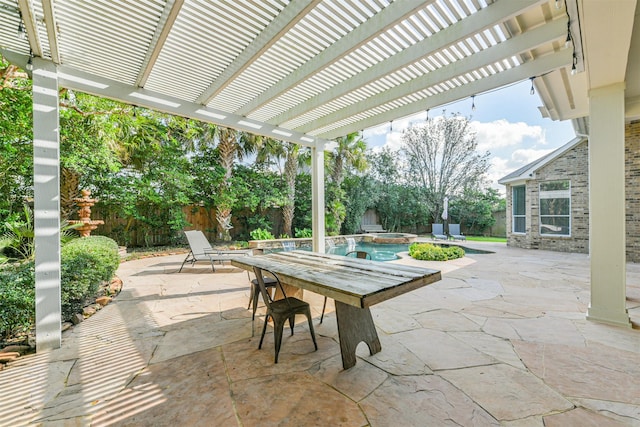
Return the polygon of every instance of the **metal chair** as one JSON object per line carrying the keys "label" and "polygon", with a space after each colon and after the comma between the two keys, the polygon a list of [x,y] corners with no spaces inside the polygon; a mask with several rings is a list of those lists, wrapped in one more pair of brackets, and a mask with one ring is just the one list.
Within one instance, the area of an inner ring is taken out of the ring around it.
{"label": "metal chair", "polygon": [[280,289],[285,298],[274,301],[265,284],[263,270],[255,266],[254,271],[258,285],[267,309],[259,347],[261,349],[264,338],[269,317],[273,318],[274,328],[275,354],[275,363],[278,363],[278,357],[281,346],[284,324],[288,319],[291,330],[291,335],[293,335],[295,316],[297,314],[304,314],[307,318],[312,339],[316,350],[318,349],[311,316],[311,312],[309,304],[294,297],[287,297],[281,283],[276,275],[268,270],[264,270],[276,280],[276,287]]}
{"label": "metal chair", "polygon": [[[356,258],[363,259],[367,259],[372,260],[371,256],[368,252],[364,251],[355,250],[346,253],[345,256],[346,257],[354,255]],[[322,323],[326,307],[327,302],[327,298],[325,295],[322,311],[320,323]]]}
{"label": "metal chair", "polygon": [[[247,310],[253,306],[252,320],[255,320],[255,314],[257,310],[257,306],[260,293],[260,289],[257,277],[256,279],[250,280],[251,286],[250,296],[249,303]],[[271,291],[275,289],[277,280],[271,277],[263,276],[263,280],[266,288]]]}

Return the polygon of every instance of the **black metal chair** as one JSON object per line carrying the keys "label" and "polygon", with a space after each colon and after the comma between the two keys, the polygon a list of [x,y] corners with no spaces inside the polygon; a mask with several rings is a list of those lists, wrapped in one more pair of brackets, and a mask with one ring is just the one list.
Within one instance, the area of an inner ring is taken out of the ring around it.
{"label": "black metal chair", "polygon": [[[251,286],[249,304],[247,309],[253,307],[252,320],[255,320],[255,315],[257,310],[258,300],[261,292],[259,287],[258,278],[250,280]],[[263,280],[266,288],[269,290],[274,290],[276,286],[277,280],[271,277],[263,276]]]}
{"label": "black metal chair", "polygon": [[263,270],[254,266],[254,271],[259,288],[264,300],[267,310],[261,337],[259,345],[259,349],[261,349],[264,338],[269,317],[273,318],[274,328],[275,354],[275,363],[278,363],[278,357],[281,346],[284,324],[288,319],[291,330],[291,335],[293,335],[294,329],[295,314],[304,314],[307,318],[312,339],[316,350],[318,349],[311,316],[311,312],[309,304],[301,300],[294,297],[287,297],[285,292],[277,276],[272,271],[264,270],[276,280],[276,289],[279,288],[283,295],[283,299],[273,300],[272,296],[267,290],[265,283]]}
{"label": "black metal chair", "polygon": [[[367,259],[372,260],[371,256],[368,252],[364,251],[354,250],[355,251],[346,252],[345,257],[351,256],[355,256],[357,258],[363,259]],[[327,298],[325,295],[322,311],[320,323],[322,323],[326,307],[327,302]]]}

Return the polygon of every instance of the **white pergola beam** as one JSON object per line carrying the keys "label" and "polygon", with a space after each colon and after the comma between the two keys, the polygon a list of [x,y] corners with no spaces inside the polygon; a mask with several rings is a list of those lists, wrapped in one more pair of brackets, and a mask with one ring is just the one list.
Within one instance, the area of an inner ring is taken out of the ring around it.
{"label": "white pergola beam", "polygon": [[53,0],[42,0],[42,4],[44,16],[44,22],[46,26],[47,35],[52,62],[53,61],[56,65],[61,63],[57,33],[57,25],[53,8]]}
{"label": "white pergola beam", "polygon": [[43,52],[36,21],[33,9],[29,0],[18,0],[18,6],[20,11],[27,35],[31,51],[37,57],[42,57],[44,52]]}
{"label": "white pergola beam", "polygon": [[[354,106],[340,110],[316,120],[309,124],[295,128],[299,131],[306,132],[335,123],[343,119],[345,115],[354,116],[379,106],[407,96],[433,86],[450,80],[454,77],[464,75],[485,66],[496,63],[504,58],[512,57],[555,39],[562,38],[566,35],[566,24],[561,21],[554,22],[519,35],[482,51],[402,84],[391,89],[370,97]],[[471,89],[471,95],[480,93],[489,89],[479,90],[473,88],[481,84],[487,77],[462,85]],[[434,96],[426,98],[425,103],[416,103],[420,107],[418,111],[435,106],[429,101]],[[532,74],[524,78],[537,75]],[[509,70],[497,73],[501,74]]]}
{"label": "white pergola beam", "polygon": [[314,97],[270,119],[268,123],[285,124],[290,120],[328,103],[342,96],[346,93],[352,92],[364,86],[433,54],[448,46],[467,38],[471,35],[512,18],[518,14],[548,0],[528,0],[503,3],[494,3],[472,15],[415,44],[334,86]]}
{"label": "white pergola beam", "polygon": [[534,76],[540,75],[571,64],[572,58],[572,53],[568,48],[558,52],[544,56],[535,60],[476,81],[469,84],[465,84],[437,95],[430,96],[421,103],[413,102],[397,108],[390,108],[387,112],[373,115],[367,119],[355,122],[320,134],[324,139],[333,139],[367,128],[390,122],[392,120],[422,112],[427,109],[449,104],[468,97],[524,80]]}
{"label": "white pergola beam", "polygon": [[150,75],[154,65],[161,51],[180,11],[184,3],[184,0],[168,0],[166,4],[159,22],[158,26],[147,51],[138,76],[136,80],[136,85],[140,87],[144,87]]}
{"label": "white pergola beam", "polygon": [[195,102],[206,105],[238,77],[244,71],[261,55],[265,52],[288,31],[304,18],[308,12],[317,6],[322,0],[297,0],[286,6],[267,27],[256,38],[211,84],[200,96]]}
{"label": "white pergola beam", "polygon": [[248,119],[245,117],[206,107],[202,105],[148,90],[121,83],[82,72],[66,66],[58,67],[60,86],[102,97],[175,115],[189,118],[272,138],[311,147],[315,146],[315,141],[325,144],[331,142],[295,131],[279,127],[266,123]]}
{"label": "white pergola beam", "polygon": [[262,93],[234,113],[241,115],[248,115],[253,111],[276,98],[312,75],[317,73],[341,58],[360,47],[387,29],[392,27],[417,11],[424,8],[436,0],[414,1],[395,1],[319,54]]}

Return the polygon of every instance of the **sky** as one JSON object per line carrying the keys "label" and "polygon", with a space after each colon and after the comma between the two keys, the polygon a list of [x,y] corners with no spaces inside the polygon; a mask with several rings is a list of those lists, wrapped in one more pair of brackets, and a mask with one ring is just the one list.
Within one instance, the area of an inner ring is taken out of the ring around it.
{"label": "sky", "polygon": [[[558,122],[543,117],[537,108],[543,104],[537,94],[530,95],[531,84],[528,80],[520,83],[487,93],[476,95],[473,101],[476,108],[473,112],[471,98],[429,110],[429,118],[441,116],[444,108],[447,116],[454,112],[470,118],[472,128],[475,133],[479,152],[490,151],[490,165],[488,176],[490,186],[504,193],[504,186],[497,183],[498,179],[560,147],[575,137],[571,121]],[[424,122],[426,118],[426,111],[414,116],[393,121],[393,132],[388,124],[364,130],[364,138],[370,148],[378,150],[385,145],[395,150],[400,147],[402,131],[414,123]]]}

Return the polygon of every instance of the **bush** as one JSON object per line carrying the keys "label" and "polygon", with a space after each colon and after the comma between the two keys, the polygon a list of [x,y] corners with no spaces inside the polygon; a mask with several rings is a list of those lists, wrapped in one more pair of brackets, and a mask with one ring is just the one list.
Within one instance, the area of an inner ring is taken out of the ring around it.
{"label": "bush", "polygon": [[270,240],[275,239],[275,237],[269,230],[260,228],[257,228],[250,232],[250,235],[253,240]]}
{"label": "bush", "polygon": [[7,338],[28,332],[35,322],[35,275],[34,262],[30,261],[17,265],[7,266],[0,270],[0,337]]}
{"label": "bush", "polygon": [[306,228],[300,229],[296,228],[295,231],[295,237],[300,238],[312,238],[312,231],[310,228]]}
{"label": "bush", "polygon": [[436,261],[445,261],[463,257],[465,253],[463,249],[457,246],[446,247],[427,243],[414,243],[409,248],[409,255],[415,259],[419,260]]}
{"label": "bush", "polygon": [[113,240],[103,236],[92,236],[75,240],[62,247],[61,253],[62,267],[61,279],[62,305],[62,314],[63,320],[68,320],[76,313],[80,312],[84,306],[87,299],[96,294],[100,284],[105,281],[110,281],[119,264],[118,244]]}

